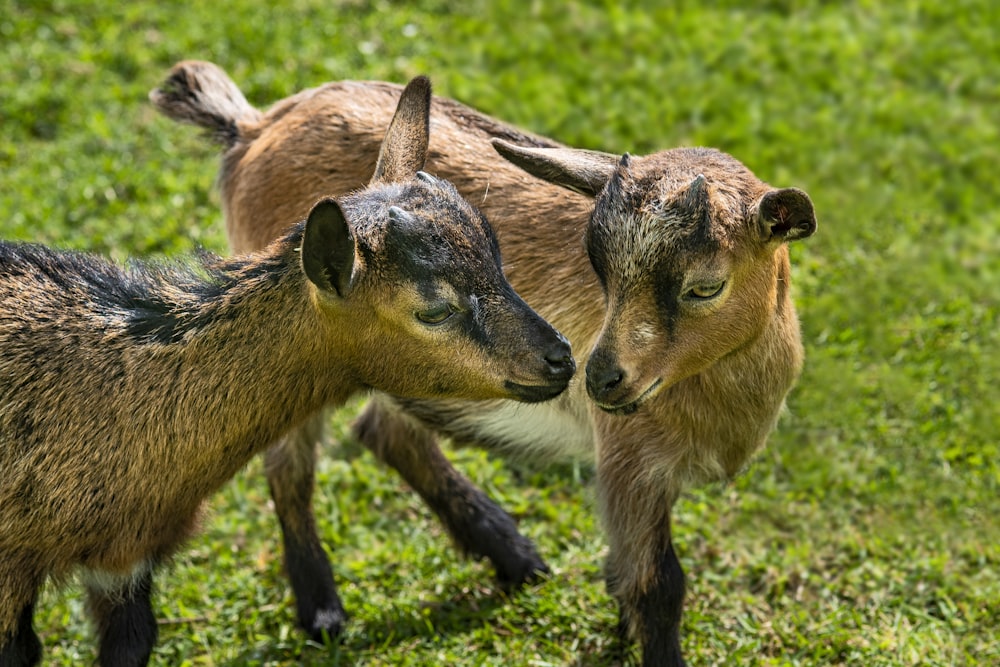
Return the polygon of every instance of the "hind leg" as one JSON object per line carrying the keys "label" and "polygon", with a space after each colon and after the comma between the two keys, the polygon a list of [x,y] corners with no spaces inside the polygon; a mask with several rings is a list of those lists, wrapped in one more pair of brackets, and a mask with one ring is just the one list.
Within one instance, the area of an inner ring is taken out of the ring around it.
{"label": "hind leg", "polygon": [[99,646],[98,663],[103,667],[140,667],[147,664],[158,636],[158,627],[152,609],[152,569],[145,569],[132,576],[120,577],[92,574],[84,579],[87,592],[88,609],[95,624]]}
{"label": "hind leg", "polygon": [[15,555],[0,551],[0,667],[31,667],[40,663],[42,646],[38,637],[33,628],[33,618],[34,606],[38,591],[44,579],[41,574],[33,573],[31,559],[19,558]]}
{"label": "hind leg", "polygon": [[502,587],[509,591],[550,571],[529,539],[520,534],[512,517],[460,473],[442,453],[432,432],[415,421],[384,397],[376,395],[369,403],[355,425],[355,435],[381,461],[398,471],[436,514],[462,551],[476,557],[486,557],[492,562]]}
{"label": "hind leg", "polygon": [[325,414],[321,412],[301,427],[285,436],[281,441],[266,452],[265,457],[267,478],[283,534],[286,567],[295,597],[300,626],[316,641],[339,636],[346,622],[346,614],[337,591],[330,564],[317,533],[311,502],[314,487],[316,446],[323,429]]}

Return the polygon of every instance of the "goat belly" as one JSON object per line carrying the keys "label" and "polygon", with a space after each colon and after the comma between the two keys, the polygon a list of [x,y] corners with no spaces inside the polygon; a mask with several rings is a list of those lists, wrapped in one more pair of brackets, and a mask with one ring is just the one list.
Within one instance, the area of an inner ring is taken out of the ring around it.
{"label": "goat belly", "polygon": [[537,404],[528,404],[509,401],[496,401],[482,402],[392,399],[393,408],[402,410],[427,425],[447,435],[458,444],[471,444],[515,456],[544,461],[559,460],[593,461],[594,457],[594,436],[587,413],[587,404],[572,390],[555,400]]}

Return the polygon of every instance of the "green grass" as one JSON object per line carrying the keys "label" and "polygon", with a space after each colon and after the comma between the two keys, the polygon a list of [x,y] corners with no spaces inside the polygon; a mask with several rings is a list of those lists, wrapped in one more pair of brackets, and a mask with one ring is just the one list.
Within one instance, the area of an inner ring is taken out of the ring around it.
{"label": "green grass", "polygon": [[[806,370],[771,446],[737,483],[692,492],[680,501],[675,529],[682,562],[691,578],[682,641],[692,665],[991,665],[1000,663],[1000,188],[996,173],[1000,158],[1000,9],[990,0],[825,3],[808,1],[674,3],[670,9],[646,9],[641,3],[417,2],[301,0],[270,9],[264,3],[46,2],[0,1],[0,236],[125,255],[178,254],[199,245],[225,251],[214,178],[218,153],[194,132],[158,117],[144,97],[176,60],[195,57],[220,63],[259,107],[326,79],[355,78],[402,80],[421,72],[431,75],[437,91],[571,145],[639,154],[677,145],[711,145],[732,153],[773,185],[803,187],[814,199],[821,224],[817,236],[793,249],[795,291],[808,353]],[[589,470],[516,466],[470,450],[453,455],[459,466],[518,517],[554,569],[552,579],[507,599],[496,591],[488,566],[458,559],[429,513],[397,477],[379,468],[346,434],[357,404],[339,412],[320,468],[317,514],[352,621],[342,645],[329,649],[306,642],[294,627],[294,606],[281,570],[280,542],[259,461],[214,498],[204,531],[160,578],[157,613],[163,621],[156,662],[174,665],[609,665],[616,613],[600,578],[605,542],[595,520]],[[36,621],[46,646],[45,664],[74,665],[93,660],[94,646],[78,591],[46,589]]]}

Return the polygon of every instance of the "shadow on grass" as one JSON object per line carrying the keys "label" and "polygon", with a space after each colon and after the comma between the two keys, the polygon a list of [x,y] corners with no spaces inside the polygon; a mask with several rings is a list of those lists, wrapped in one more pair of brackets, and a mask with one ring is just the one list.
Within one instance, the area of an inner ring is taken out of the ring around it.
{"label": "shadow on grass", "polygon": [[[345,636],[324,645],[302,639],[298,641],[276,641],[272,644],[249,647],[235,658],[219,664],[229,667],[244,667],[264,665],[290,665],[350,667],[383,663],[383,656],[392,656],[409,649],[426,654],[434,653],[437,647],[446,652],[459,652],[463,649],[454,640],[468,637],[470,647],[490,642],[489,638],[471,637],[481,630],[495,638],[497,644],[503,646],[505,636],[513,636],[518,631],[502,620],[501,609],[515,603],[506,595],[498,593],[488,596],[474,595],[422,604],[416,607],[408,605],[395,605],[383,610],[379,616],[366,619],[350,619]],[[565,667],[629,667],[640,664],[634,647],[623,647],[613,626],[608,626],[595,637],[582,643],[576,656],[565,663]]]}
{"label": "shadow on grass", "polygon": [[269,664],[327,665],[348,667],[354,665],[369,664],[389,649],[396,651],[409,645],[426,647],[440,638],[465,635],[478,629],[489,627],[497,617],[497,610],[511,603],[510,598],[499,592],[489,596],[463,596],[457,599],[425,603],[416,607],[395,605],[383,610],[379,616],[368,619],[354,618],[349,619],[345,635],[324,645],[304,640],[293,645],[288,642],[275,642],[273,646],[252,646],[237,657],[223,664],[229,667]]}

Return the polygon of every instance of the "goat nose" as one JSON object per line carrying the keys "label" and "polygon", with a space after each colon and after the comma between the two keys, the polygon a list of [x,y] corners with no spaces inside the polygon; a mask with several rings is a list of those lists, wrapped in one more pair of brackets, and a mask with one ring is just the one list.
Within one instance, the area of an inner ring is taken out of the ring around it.
{"label": "goat nose", "polygon": [[545,352],[544,358],[547,363],[552,374],[558,376],[568,375],[571,376],[575,372],[576,366],[572,353],[570,345],[563,339],[552,346]]}
{"label": "goat nose", "polygon": [[625,377],[625,371],[615,364],[588,364],[586,375],[586,382],[588,392],[592,398],[599,400],[605,397],[622,383]]}

